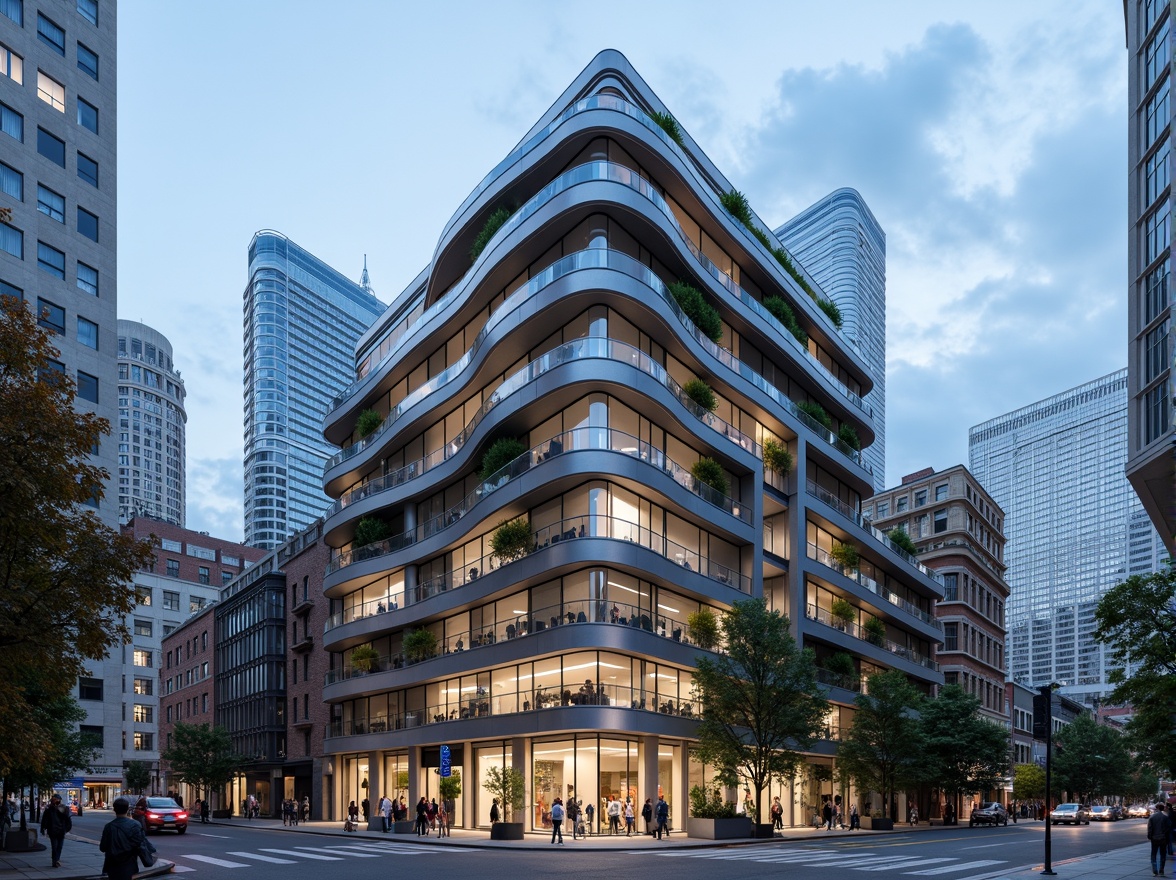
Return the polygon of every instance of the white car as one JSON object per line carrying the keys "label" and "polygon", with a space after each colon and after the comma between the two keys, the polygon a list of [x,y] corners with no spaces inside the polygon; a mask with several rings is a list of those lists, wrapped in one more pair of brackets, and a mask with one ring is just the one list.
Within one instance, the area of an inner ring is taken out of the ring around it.
{"label": "white car", "polygon": [[1075,803],[1059,804],[1050,814],[1050,824],[1055,825],[1059,824],[1090,825],[1090,815],[1082,805]]}

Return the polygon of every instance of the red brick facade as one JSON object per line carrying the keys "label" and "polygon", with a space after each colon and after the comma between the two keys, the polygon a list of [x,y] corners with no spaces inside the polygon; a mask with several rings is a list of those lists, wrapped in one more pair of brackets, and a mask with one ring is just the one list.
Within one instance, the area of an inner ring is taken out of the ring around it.
{"label": "red brick facade", "polygon": [[[181,721],[187,724],[215,724],[215,644],[215,605],[210,605],[163,639],[159,692],[159,741],[161,752],[171,746],[175,724]],[[189,804],[196,797],[170,778],[167,762],[161,759],[161,774],[165,781],[166,790],[181,790]]]}
{"label": "red brick facade", "polygon": [[149,570],[156,573],[195,583],[205,583],[219,588],[250,565],[265,557],[267,551],[211,536],[147,517],[138,516],[121,527],[122,533],[140,539],[156,535],[156,557]]}

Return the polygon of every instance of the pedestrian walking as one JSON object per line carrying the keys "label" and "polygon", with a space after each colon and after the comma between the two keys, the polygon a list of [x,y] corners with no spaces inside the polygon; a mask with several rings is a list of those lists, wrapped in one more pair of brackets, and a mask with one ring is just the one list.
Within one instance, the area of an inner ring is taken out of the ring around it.
{"label": "pedestrian walking", "polygon": [[438,839],[442,837],[449,837],[449,814],[448,803],[444,798],[437,806],[437,817]]}
{"label": "pedestrian walking", "polygon": [[51,844],[52,867],[60,867],[60,860],[65,836],[72,828],[72,819],[69,807],[63,804],[60,794],[54,792],[51,797],[49,806],[42,812],[40,829],[42,834],[49,837]]}
{"label": "pedestrian walking", "polygon": [[379,800],[378,809],[381,817],[382,825],[382,829],[384,833],[389,832],[392,826],[392,801],[385,795]]}
{"label": "pedestrian walking", "polygon": [[428,826],[428,803],[425,797],[421,796],[416,806],[416,828],[417,836],[427,836],[429,831]]}
{"label": "pedestrian walking", "polygon": [[822,817],[826,831],[831,831],[833,822],[833,809],[831,801],[826,799],[823,806],[822,813]]}
{"label": "pedestrian walking", "polygon": [[770,817],[772,821],[773,830],[782,830],[782,806],[778,796],[773,799],[770,811]]}
{"label": "pedestrian walking", "polygon": [[1163,876],[1166,863],[1168,841],[1172,831],[1171,823],[1165,811],[1164,804],[1156,802],[1153,815],[1149,818],[1147,828],[1147,837],[1150,844],[1150,856],[1153,875]]}
{"label": "pedestrian walking", "polygon": [[910,808],[908,817],[910,825],[914,826],[918,824],[919,819],[917,805],[912,804]]}
{"label": "pedestrian walking", "polygon": [[436,826],[438,807],[437,801],[433,797],[427,808],[427,815],[429,822],[430,831],[434,830]]}
{"label": "pedestrian walking", "polygon": [[660,796],[654,810],[657,822],[656,837],[661,840],[663,832],[668,839],[669,833],[669,828],[668,824],[669,814],[669,808],[663,796]]}
{"label": "pedestrian walking", "polygon": [[141,825],[128,817],[130,804],[126,798],[120,797],[115,799],[112,805],[116,817],[104,826],[99,845],[100,851],[105,854],[102,872],[111,880],[131,880],[136,871],[141,850],[145,847],[150,847]]}
{"label": "pedestrian walking", "polygon": [[856,804],[852,804],[850,808],[850,830],[860,830],[860,816]]}
{"label": "pedestrian walking", "polygon": [[303,798],[301,806],[301,817],[303,821],[309,821],[311,813],[311,805],[309,796],[308,795]]}
{"label": "pedestrian walking", "polygon": [[498,798],[493,798],[493,800],[489,816],[491,824],[494,825],[500,821],[500,814]]}
{"label": "pedestrian walking", "polygon": [[642,808],[641,814],[645,825],[645,833],[652,835],[652,831],[651,824],[653,820],[653,813],[652,798],[647,798]]}
{"label": "pedestrian walking", "polygon": [[585,836],[580,806],[575,798],[569,798],[566,808],[567,815],[567,819],[572,829],[574,842],[579,837]]}
{"label": "pedestrian walking", "polygon": [[558,836],[558,845],[563,845],[562,825],[565,814],[565,810],[560,797],[555,797],[550,813],[552,824],[552,836],[551,845],[556,844]]}
{"label": "pedestrian walking", "polygon": [[606,809],[606,813],[609,825],[609,834],[619,834],[620,825],[621,807],[620,801],[610,796]]}
{"label": "pedestrian walking", "polygon": [[626,830],[626,836],[631,838],[634,828],[635,819],[633,806],[631,799],[627,798],[625,803],[623,812],[625,820]]}

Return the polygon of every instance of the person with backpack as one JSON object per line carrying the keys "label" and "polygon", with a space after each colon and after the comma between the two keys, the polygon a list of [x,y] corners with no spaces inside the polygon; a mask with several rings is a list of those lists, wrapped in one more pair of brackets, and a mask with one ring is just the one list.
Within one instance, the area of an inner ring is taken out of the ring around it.
{"label": "person with backpack", "polygon": [[65,836],[72,828],[72,819],[70,809],[62,803],[61,795],[54,791],[50,799],[50,805],[44,809],[42,813],[40,829],[42,834],[48,836],[51,846],[52,867],[60,867],[60,860]]}
{"label": "person with backpack", "polygon": [[555,797],[550,813],[552,824],[552,837],[551,844],[554,845],[558,836],[558,844],[563,846],[562,825],[565,815],[565,810],[560,797]]}
{"label": "person with backpack", "polygon": [[112,805],[116,817],[104,826],[99,845],[100,851],[105,854],[102,872],[111,880],[131,880],[136,871],[142,849],[147,848],[149,853],[155,851],[148,842],[140,823],[128,817],[130,806],[129,802],[124,796],[115,799]]}
{"label": "person with backpack", "polygon": [[772,821],[773,830],[782,830],[782,814],[783,812],[779,797],[777,795],[774,799],[770,809],[770,817]]}
{"label": "person with backpack", "polygon": [[656,837],[660,840],[663,834],[668,838],[669,834],[668,820],[669,816],[669,807],[663,796],[659,796],[659,800],[654,810],[657,821]]}

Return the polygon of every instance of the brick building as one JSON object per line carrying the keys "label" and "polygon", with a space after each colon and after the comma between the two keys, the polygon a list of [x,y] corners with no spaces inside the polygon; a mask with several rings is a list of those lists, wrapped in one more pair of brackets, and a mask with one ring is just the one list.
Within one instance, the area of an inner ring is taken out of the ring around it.
{"label": "brick building", "polygon": [[[215,724],[215,662],[214,637],[215,603],[211,603],[163,639],[159,689],[160,716],[159,727],[159,742],[161,751],[172,745],[175,724],[182,721],[187,724]],[[190,806],[201,793],[173,779],[168,765],[161,760],[161,791],[179,791]]]}

